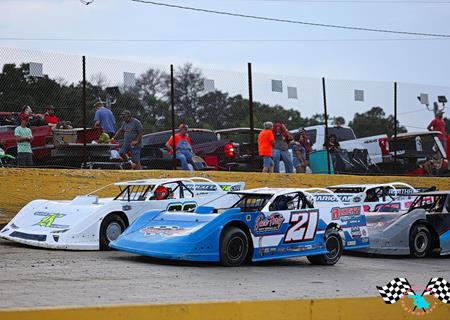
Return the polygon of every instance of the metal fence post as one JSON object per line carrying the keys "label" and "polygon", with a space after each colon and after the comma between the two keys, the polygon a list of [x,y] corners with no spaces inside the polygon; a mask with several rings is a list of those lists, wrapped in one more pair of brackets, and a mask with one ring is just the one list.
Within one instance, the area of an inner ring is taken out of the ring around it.
{"label": "metal fence post", "polygon": [[251,153],[252,161],[255,165],[256,157],[255,155],[256,151],[255,137],[254,130],[254,122],[253,101],[253,95],[252,74],[252,64],[248,62],[248,78],[249,100],[249,105],[250,129],[250,133]]}
{"label": "metal fence post", "polygon": [[[396,145],[397,143],[397,135],[398,131],[397,118],[397,82],[394,82],[394,140]],[[395,147],[394,154],[394,170],[396,173],[397,169],[397,147]]]}
{"label": "metal fence post", "polygon": [[86,167],[86,165],[88,161],[87,138],[86,130],[87,128],[87,123],[86,92],[86,57],[82,55],[82,78],[83,76],[82,85],[82,97],[83,119],[83,150],[84,164]]}
{"label": "metal fence post", "polygon": [[172,133],[172,139],[173,159],[173,169],[175,170],[177,169],[176,154],[175,130],[175,102],[174,97],[175,93],[174,82],[174,68],[172,63],[170,66],[170,73],[171,93],[171,113]]}
{"label": "metal fence post", "polygon": [[331,174],[330,151],[329,153],[328,142],[328,118],[327,105],[326,88],[325,79],[326,78],[322,77],[323,101],[324,105],[324,111],[325,131],[325,143],[327,154],[327,158],[328,174]]}

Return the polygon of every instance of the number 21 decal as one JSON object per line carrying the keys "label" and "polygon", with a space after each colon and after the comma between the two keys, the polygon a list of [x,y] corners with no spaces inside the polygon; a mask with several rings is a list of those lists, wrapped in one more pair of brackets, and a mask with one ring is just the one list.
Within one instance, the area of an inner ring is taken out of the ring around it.
{"label": "number 21 decal", "polygon": [[313,211],[292,212],[290,219],[290,226],[287,231],[285,237],[284,242],[287,243],[306,241],[314,239],[318,224],[318,219],[319,213],[315,210]]}

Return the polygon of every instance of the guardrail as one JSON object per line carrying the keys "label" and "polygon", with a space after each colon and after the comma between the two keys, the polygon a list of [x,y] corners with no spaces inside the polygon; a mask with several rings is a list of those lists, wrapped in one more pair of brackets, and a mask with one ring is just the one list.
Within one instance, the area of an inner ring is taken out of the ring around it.
{"label": "guardrail", "polygon": [[[290,319],[313,320],[388,320],[417,319],[417,316],[413,315],[399,303],[392,305],[386,305],[380,297],[362,298],[311,299],[297,300],[244,301],[230,302],[210,302],[179,304],[141,305],[121,305],[86,307],[70,307],[23,309],[6,309],[0,310],[0,320],[48,320],[53,319],[76,320],[85,319],[108,320],[150,320],[154,319],[175,320],[259,320],[263,319],[272,320],[286,320]],[[437,307],[430,313],[425,315],[426,319],[450,319],[450,305],[439,303]]]}

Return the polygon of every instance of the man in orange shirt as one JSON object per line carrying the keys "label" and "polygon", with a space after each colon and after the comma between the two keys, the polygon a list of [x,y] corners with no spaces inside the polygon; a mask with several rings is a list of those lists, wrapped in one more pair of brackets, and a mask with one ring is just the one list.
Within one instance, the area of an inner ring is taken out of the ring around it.
{"label": "man in orange shirt", "polygon": [[258,137],[258,146],[259,156],[263,157],[263,168],[262,172],[266,172],[273,173],[274,169],[274,162],[272,158],[272,152],[275,139],[272,129],[273,129],[273,122],[264,122],[264,130],[261,131]]}
{"label": "man in orange shirt", "polygon": [[180,124],[178,128],[178,133],[175,134],[175,138],[172,135],[165,145],[171,155],[174,152],[173,147],[173,139],[175,139],[175,145],[176,158],[181,161],[181,165],[183,170],[190,170],[188,163],[191,163],[195,170],[195,165],[192,160],[193,155],[194,155],[192,147],[192,142],[188,134],[188,127],[184,124]]}

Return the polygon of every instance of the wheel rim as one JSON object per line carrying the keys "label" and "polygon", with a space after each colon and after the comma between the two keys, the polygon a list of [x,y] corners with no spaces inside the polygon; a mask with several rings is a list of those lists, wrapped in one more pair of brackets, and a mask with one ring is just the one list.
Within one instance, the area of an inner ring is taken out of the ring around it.
{"label": "wheel rim", "polygon": [[336,259],[339,255],[340,249],[340,241],[336,236],[332,235],[330,235],[326,240],[326,245],[325,243],[326,248],[329,252],[326,254],[329,259],[332,260]]}
{"label": "wheel rim", "polygon": [[242,256],[244,249],[244,242],[242,238],[240,237],[233,237],[228,243],[227,249],[227,253],[230,259],[233,260],[238,260]]}
{"label": "wheel rim", "polygon": [[120,224],[117,222],[112,222],[107,226],[106,231],[106,236],[109,242],[116,240],[122,232],[122,228]]}
{"label": "wheel rim", "polygon": [[414,243],[416,252],[422,253],[425,252],[428,245],[428,239],[427,235],[423,232],[418,232],[415,237],[415,239]]}

